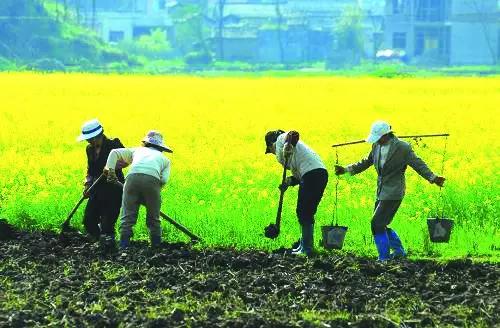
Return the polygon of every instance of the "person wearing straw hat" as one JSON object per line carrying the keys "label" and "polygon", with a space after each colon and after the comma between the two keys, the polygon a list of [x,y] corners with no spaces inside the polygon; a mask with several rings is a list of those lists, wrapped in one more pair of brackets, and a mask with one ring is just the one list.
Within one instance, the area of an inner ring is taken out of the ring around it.
{"label": "person wearing straw hat", "polygon": [[116,181],[117,177],[115,168],[119,160],[131,165],[125,180],[120,229],[120,249],[126,249],[129,245],[133,227],[137,221],[138,211],[141,204],[144,204],[146,208],[146,221],[150,234],[150,239],[152,247],[158,247],[161,242],[160,208],[161,206],[161,188],[167,183],[170,173],[170,160],[165,157],[162,152],[172,153],[172,150],[164,144],[162,134],[157,131],[149,131],[146,136],[142,139],[142,147],[115,149],[110,152],[106,165],[103,172],[107,176],[107,180],[111,182]]}
{"label": "person wearing straw hat", "polygon": [[314,152],[311,148],[299,139],[299,133],[295,131],[286,132],[282,130],[268,131],[265,137],[266,147],[265,154],[274,153],[278,161],[283,167],[287,162],[287,167],[291,170],[292,176],[287,177],[284,183],[278,187],[284,192],[290,186],[294,186],[299,185],[296,213],[301,229],[301,238],[296,248],[292,250],[292,254],[304,254],[308,256],[312,255],[314,251],[314,218],[328,181],[328,173],[325,166],[318,154]]}
{"label": "person wearing straw hat", "polygon": [[[118,138],[108,138],[104,133],[103,127],[97,119],[93,119],[84,123],[80,134],[76,141],[87,141],[86,153],[87,157],[87,174],[84,183],[84,194],[88,199],[84,214],[83,224],[87,233],[92,240],[100,240],[103,247],[107,247],[114,245],[115,225],[120,212],[122,197],[122,189],[113,184],[108,183],[101,181],[97,184],[93,192],[90,195],[87,191],[94,181],[101,175],[109,154],[112,149],[125,147]],[[116,171],[117,179],[124,182],[124,177],[120,166]]]}
{"label": "person wearing straw hat", "polygon": [[411,167],[421,176],[430,182],[440,187],[444,184],[445,178],[435,175],[429,168],[424,161],[415,154],[410,144],[398,139],[393,133],[390,125],[383,121],[376,121],[372,124],[371,131],[365,142],[372,144],[372,148],[367,157],[356,163],[345,167],[338,165],[334,166],[337,175],[348,173],[355,175],[364,171],[372,165],[375,167],[378,175],[375,207],[371,221],[371,229],[381,262],[396,257],[405,257],[406,253],[399,237],[395,231],[388,227],[400,206],[405,193],[405,173],[407,166]]}

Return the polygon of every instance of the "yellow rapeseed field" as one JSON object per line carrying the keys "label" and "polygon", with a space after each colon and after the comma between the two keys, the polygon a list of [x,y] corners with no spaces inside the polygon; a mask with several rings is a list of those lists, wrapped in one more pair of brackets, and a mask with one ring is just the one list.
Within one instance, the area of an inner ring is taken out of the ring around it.
{"label": "yellow rapeseed field", "polygon": [[[101,121],[108,136],[119,137],[126,146],[137,146],[148,129],[159,129],[173,150],[171,180],[163,192],[163,210],[205,238],[209,245],[230,245],[266,248],[287,245],[299,235],[294,211],[296,190],[288,191],[285,200],[282,235],[274,242],[262,237],[263,227],[275,219],[281,168],[272,156],[265,156],[263,136],[268,129],[298,129],[303,140],[320,154],[330,170],[330,182],[318,212],[316,241],[320,240],[318,225],[330,223],[333,215],[335,151],[330,147],[334,143],[365,138],[374,119],[385,119],[391,123],[396,134],[449,133],[444,174],[448,180],[443,191],[446,216],[455,218],[457,225],[449,245],[429,245],[425,230],[425,218],[435,215],[440,207],[439,189],[423,180],[410,168],[407,173],[407,195],[393,223],[413,254],[473,255],[490,255],[499,249],[499,177],[500,78],[418,78],[396,79],[320,77],[262,78],[217,78],[138,76],[108,76],[77,74],[56,74],[0,73],[0,216],[22,225],[38,228],[57,228],[80,197],[85,169],[85,144],[76,142],[82,122],[95,117]],[[339,223],[350,226],[345,249],[360,252],[373,252],[369,224],[376,183],[374,169],[358,177],[342,177],[339,186]],[[445,139],[427,139],[413,147],[436,173],[440,173]],[[363,144],[339,149],[339,160],[344,164],[357,160],[369,151],[369,145]],[[164,238],[171,240],[182,238],[166,224]],[[138,221],[139,237],[145,233],[144,222]],[[73,220],[74,225],[80,225],[82,209]]]}

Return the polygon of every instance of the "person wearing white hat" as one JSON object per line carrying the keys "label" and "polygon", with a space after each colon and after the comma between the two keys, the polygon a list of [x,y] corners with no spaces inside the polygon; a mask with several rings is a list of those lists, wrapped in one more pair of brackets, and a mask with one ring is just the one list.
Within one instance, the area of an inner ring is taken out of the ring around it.
{"label": "person wearing white hat", "polygon": [[[95,186],[94,190],[90,195],[87,191],[94,181],[101,175],[109,154],[112,149],[125,147],[118,138],[109,138],[104,134],[104,130],[100,122],[96,118],[86,122],[82,125],[81,134],[77,137],[77,141],[88,141],[86,149],[87,159],[87,174],[84,184],[84,195],[89,198],[85,209],[83,223],[86,231],[93,240],[100,239],[102,247],[107,247],[114,243],[115,225],[120,212],[122,194],[122,190],[115,185],[107,183],[106,181],[101,181]],[[120,167],[115,173],[120,181],[125,181]]]}
{"label": "person wearing white hat", "polygon": [[144,204],[146,208],[146,221],[150,234],[151,245],[155,247],[159,246],[161,242],[160,208],[161,204],[161,189],[168,181],[170,173],[170,160],[163,155],[162,152],[172,153],[172,150],[164,144],[162,134],[157,131],[149,131],[142,141],[142,147],[116,149],[110,152],[104,171],[108,181],[112,182],[117,180],[115,168],[119,161],[130,164],[130,168],[125,180],[120,230],[120,248],[124,249],[129,246],[132,230],[137,220],[138,212],[140,205]]}
{"label": "person wearing white hat", "polygon": [[406,253],[399,237],[393,229],[388,228],[394,217],[400,205],[405,194],[405,173],[407,166],[411,167],[421,176],[430,182],[440,187],[444,184],[445,178],[435,175],[428,167],[423,160],[416,155],[409,144],[397,138],[388,123],[383,121],[375,121],[365,142],[372,143],[372,148],[367,157],[356,163],[344,167],[339,165],[335,166],[336,175],[340,175],[348,172],[352,175],[360,173],[373,165],[378,174],[375,206],[371,222],[371,229],[381,262],[396,257],[405,257]]}

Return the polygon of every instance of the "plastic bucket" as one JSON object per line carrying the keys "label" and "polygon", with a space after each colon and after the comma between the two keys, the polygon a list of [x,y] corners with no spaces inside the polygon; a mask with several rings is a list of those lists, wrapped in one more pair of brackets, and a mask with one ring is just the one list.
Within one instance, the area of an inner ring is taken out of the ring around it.
{"label": "plastic bucket", "polygon": [[452,229],[454,224],[453,220],[446,218],[438,219],[440,218],[428,218],[427,221],[428,229],[431,242],[440,243],[445,243],[449,242],[450,237]]}
{"label": "plastic bucket", "polygon": [[334,249],[342,249],[344,240],[345,239],[345,235],[349,227],[341,226],[321,226],[322,234],[322,239],[321,243],[324,248],[329,250]]}

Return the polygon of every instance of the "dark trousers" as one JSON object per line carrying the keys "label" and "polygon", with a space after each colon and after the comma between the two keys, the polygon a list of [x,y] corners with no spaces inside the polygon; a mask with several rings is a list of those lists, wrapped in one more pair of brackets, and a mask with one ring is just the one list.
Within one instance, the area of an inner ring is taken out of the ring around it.
{"label": "dark trousers", "polygon": [[402,201],[403,200],[376,200],[373,215],[371,222],[371,227],[373,235],[385,232],[388,228],[387,227],[392,221]]}
{"label": "dark trousers", "polygon": [[[113,189],[97,190],[90,195],[85,209],[83,223],[87,233],[97,238],[102,234],[113,235],[114,237],[116,222],[120,213],[122,194],[122,189],[117,186]],[[101,224],[101,228],[99,228],[99,223]]]}
{"label": "dark trousers", "polygon": [[328,181],[328,172],[324,169],[315,169],[305,174],[300,181],[297,204],[296,213],[300,224],[314,224],[314,215],[316,214],[317,208],[321,200]]}

